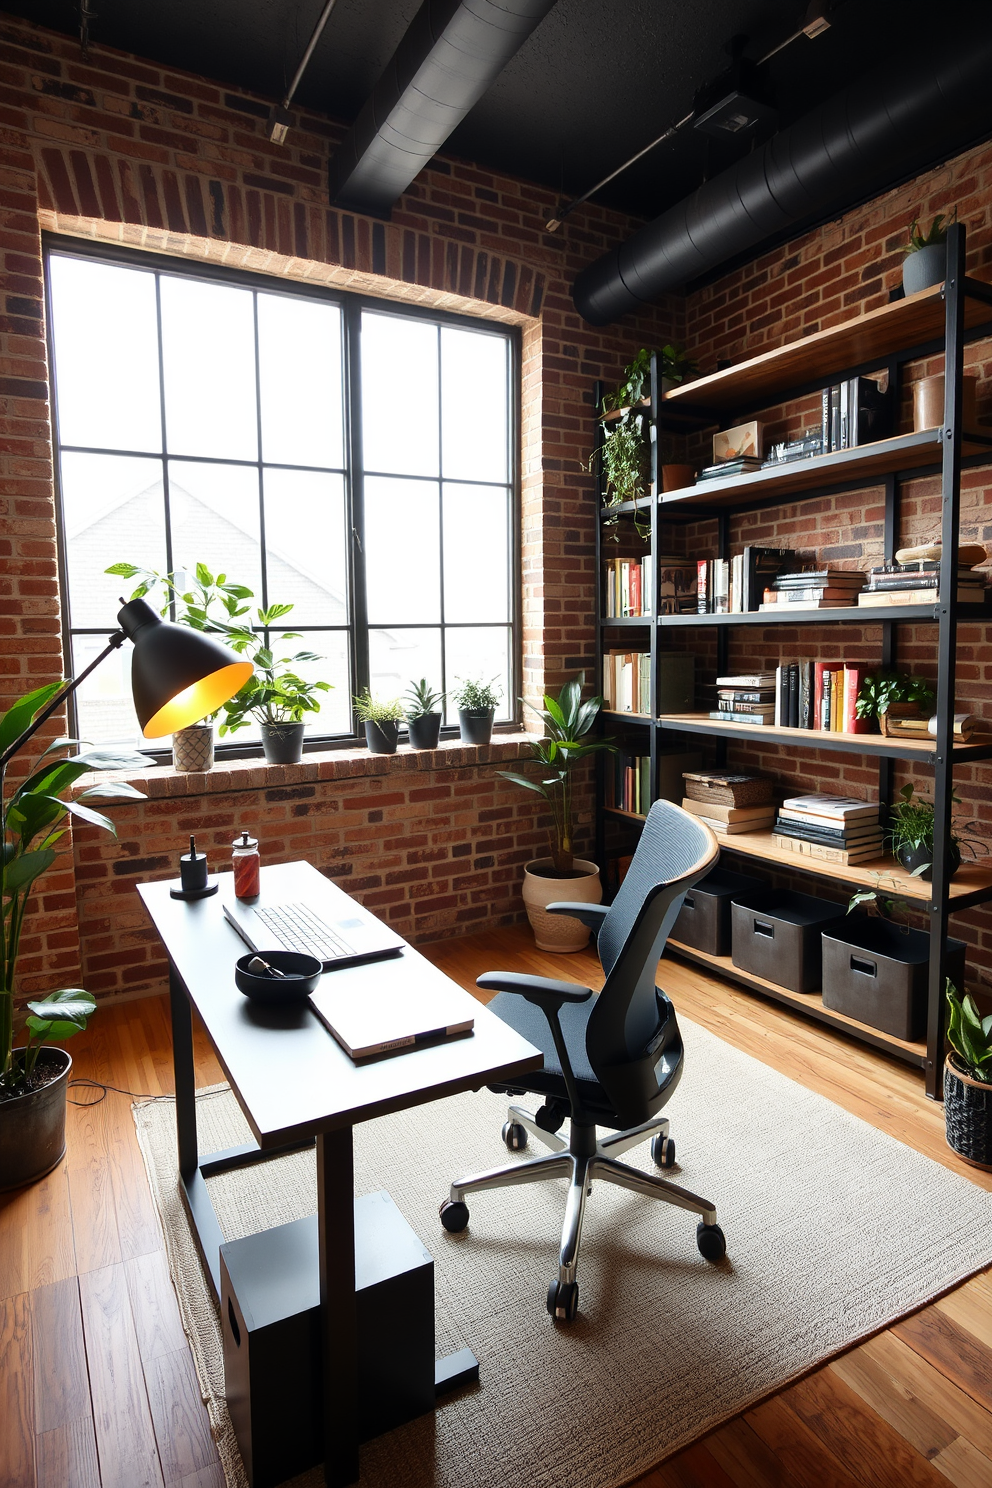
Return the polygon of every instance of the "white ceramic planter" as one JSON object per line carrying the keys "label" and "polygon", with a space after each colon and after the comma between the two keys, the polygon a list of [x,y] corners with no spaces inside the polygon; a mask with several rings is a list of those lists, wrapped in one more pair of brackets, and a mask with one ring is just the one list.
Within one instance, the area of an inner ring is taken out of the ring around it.
{"label": "white ceramic planter", "polygon": [[525,866],[522,895],[537,947],[551,952],[568,953],[582,950],[588,943],[590,930],[574,917],[547,914],[545,907],[550,903],[565,902],[599,903],[603,895],[598,867],[591,862],[576,858],[573,863],[578,876],[569,878],[549,876],[553,859],[547,858],[533,861]]}

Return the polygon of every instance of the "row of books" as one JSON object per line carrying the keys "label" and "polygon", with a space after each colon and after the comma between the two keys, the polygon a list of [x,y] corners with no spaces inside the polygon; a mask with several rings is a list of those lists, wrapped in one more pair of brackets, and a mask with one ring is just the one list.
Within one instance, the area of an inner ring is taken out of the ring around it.
{"label": "row of books", "polygon": [[[922,563],[908,564],[891,563],[874,567],[870,570],[865,590],[858,597],[859,607],[911,604],[936,603],[939,597],[940,561],[936,560]],[[983,604],[986,598],[985,574],[960,564],[957,573],[956,593],[958,603]]]}
{"label": "row of books", "polygon": [[876,381],[866,377],[855,377],[823,389],[821,413],[821,451],[825,453],[854,447],[882,439],[891,432],[891,401],[888,394],[882,393]]}
{"label": "row of books", "polygon": [[646,814],[651,801],[650,756],[618,752],[609,756],[606,768],[605,803],[609,807],[637,814]]}
{"label": "row of books", "polygon": [[854,607],[859,594],[865,584],[865,575],[862,571],[827,569],[781,573],[764,592],[760,610],[781,613],[783,606],[792,605],[802,608],[826,609],[831,608]]}
{"label": "row of books", "polygon": [[779,575],[816,567],[811,557],[792,550],[749,545],[730,559],[696,559],[696,613],[747,613],[759,610],[766,589]]}
{"label": "row of books", "polygon": [[880,821],[878,804],[847,797],[815,794],[786,798],[777,812],[773,834],[778,847],[796,854],[844,866],[867,862],[883,855],[884,835]]}
{"label": "row of books", "polygon": [[702,771],[683,772],[684,794],[682,808],[702,819],[718,835],[725,836],[767,829],[774,822],[773,787],[771,781],[761,777],[738,773]]}
{"label": "row of books", "polygon": [[650,711],[650,653],[612,651],[604,655],[602,688],[603,706],[607,711],[646,714]]}
{"label": "row of books", "polygon": [[604,618],[612,618],[647,616],[652,615],[653,576],[653,558],[650,553],[639,558],[613,558],[605,564],[604,605]]}
{"label": "row of books", "polygon": [[803,659],[799,661],[782,663],[773,670],[717,677],[716,707],[708,713],[711,720],[837,732],[858,733],[867,732],[869,722],[856,716],[855,707],[867,669],[860,666]]}

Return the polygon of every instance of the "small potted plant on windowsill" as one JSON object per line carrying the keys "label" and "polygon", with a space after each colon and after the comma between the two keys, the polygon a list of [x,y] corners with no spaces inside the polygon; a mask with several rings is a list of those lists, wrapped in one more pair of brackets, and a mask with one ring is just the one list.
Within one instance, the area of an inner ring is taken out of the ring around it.
{"label": "small potted plant on windowsill", "polygon": [[[943,282],[946,276],[946,239],[949,222],[943,213],[934,217],[928,232],[923,233],[918,219],[914,219],[910,226],[909,241],[902,269],[903,290],[906,295],[911,295]],[[956,211],[949,221],[955,221]]]}
{"label": "small potted plant on windowsill", "polygon": [[945,987],[949,1014],[947,1038],[952,1050],[945,1059],[944,1078],[945,1129],[948,1146],[967,1162],[986,1171],[992,1171],[992,1015],[981,1017],[971,995],[961,998],[949,978]]}
{"label": "small potted plant on windowsill", "polygon": [[404,708],[411,748],[418,750],[432,750],[437,748],[442,720],[440,708],[446,694],[432,689],[425,677],[418,682],[411,682],[404,700]]}
{"label": "small potted plant on windowsill", "polygon": [[[331,690],[331,684],[323,680],[313,681],[302,677],[293,668],[323,660],[319,654],[304,650],[278,658],[255,629],[242,625],[224,628],[228,642],[236,652],[250,656],[255,669],[254,674],[236,696],[224,705],[220,736],[236,732],[254,718],[260,727],[264,757],[269,764],[296,764],[302,759],[306,715],[320,711],[320,701],[317,694]],[[259,630],[269,630],[294,607],[290,604],[274,604],[256,611]],[[299,639],[298,633],[284,632],[278,637],[282,642]]]}
{"label": "small potted plant on windowsill", "polygon": [[495,712],[502,691],[495,679],[485,683],[479,679],[459,680],[453,694],[459,714],[460,736],[462,743],[482,746],[490,743]]}
{"label": "small potted plant on windowsill", "polygon": [[573,774],[576,766],[596,752],[615,749],[610,740],[589,737],[602,706],[602,697],[580,700],[584,674],[564,684],[557,699],[545,695],[543,709],[534,709],[543,722],[544,737],[532,744],[534,760],[540,767],[540,778],[532,779],[516,772],[500,771],[502,777],[543,797],[552,812],[550,857],[529,862],[524,869],[523,899],[538,948],[558,952],[580,951],[588,942],[589,929],[571,917],[547,914],[546,905],[559,901],[599,903],[603,893],[597,864],[574,856]]}
{"label": "small potted plant on windowsill", "polygon": [[862,681],[855,707],[856,717],[860,719],[877,719],[881,734],[889,736],[888,720],[927,717],[935,702],[935,693],[932,685],[924,679],[900,673],[872,673]]}
{"label": "small potted plant on windowsill", "polygon": [[368,750],[374,754],[395,754],[397,749],[399,726],[403,716],[403,703],[398,699],[382,700],[374,697],[367,688],[353,698],[356,716],[364,726]]}

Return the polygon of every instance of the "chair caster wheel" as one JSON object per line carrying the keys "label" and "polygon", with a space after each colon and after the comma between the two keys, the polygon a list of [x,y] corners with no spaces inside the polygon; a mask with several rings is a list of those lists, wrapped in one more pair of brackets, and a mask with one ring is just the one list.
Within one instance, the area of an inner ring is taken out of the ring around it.
{"label": "chair caster wheel", "polygon": [[578,1283],[561,1283],[558,1278],[554,1278],[549,1285],[547,1296],[547,1310],[555,1321],[571,1322],[576,1318],[578,1307]]}
{"label": "chair caster wheel", "polygon": [[467,1228],[469,1220],[469,1211],[465,1202],[446,1200],[439,1207],[439,1215],[443,1226],[449,1233],[458,1233],[463,1231]]}
{"label": "chair caster wheel", "polygon": [[675,1164],[675,1143],[672,1137],[659,1135],[652,1139],[650,1151],[655,1164],[664,1169],[672,1169]]}
{"label": "chair caster wheel", "polygon": [[510,1151],[522,1151],[527,1147],[528,1133],[522,1124],[516,1122],[508,1121],[503,1124],[501,1132],[502,1139]]}
{"label": "chair caster wheel", "polygon": [[714,1263],[718,1262],[726,1256],[726,1242],[724,1234],[719,1225],[711,1225],[700,1223],[697,1226],[697,1245],[701,1255],[707,1260]]}

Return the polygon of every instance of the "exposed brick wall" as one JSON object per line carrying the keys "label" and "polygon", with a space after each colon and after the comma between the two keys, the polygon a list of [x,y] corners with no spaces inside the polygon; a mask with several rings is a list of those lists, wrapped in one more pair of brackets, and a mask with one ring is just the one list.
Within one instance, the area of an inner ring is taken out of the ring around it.
{"label": "exposed brick wall", "polygon": [[[83,59],[76,41],[0,14],[0,234],[5,296],[0,326],[0,707],[26,689],[59,677],[62,671],[40,231],[88,237],[500,320],[522,327],[522,512],[523,684],[530,699],[591,663],[594,648],[593,481],[583,467],[593,443],[592,382],[614,381],[636,348],[680,333],[682,302],[672,299],[635,322],[594,332],[575,315],[567,288],[578,269],[631,231],[632,220],[593,206],[576,213],[555,237],[544,232],[554,193],[438,156],[383,223],[330,209],[325,188],[326,162],[343,128],[331,119],[298,112],[286,148],[265,139],[267,101],[97,46]],[[428,863],[415,860],[424,847],[401,841],[425,818],[424,805],[406,794],[423,788],[422,774],[412,773],[389,806],[369,807],[359,831],[352,816],[353,882],[363,895],[384,893],[399,927],[418,936],[451,933],[488,915],[498,924],[519,911],[519,862],[541,843],[533,808],[483,764],[463,763],[449,788],[464,804],[457,830],[469,833]],[[148,984],[147,956],[136,948],[95,949],[100,936],[118,936],[107,906],[116,904],[132,932],[136,877],[168,875],[194,811],[169,799],[121,814],[121,845],[77,831],[74,849],[46,878],[24,940],[23,991],[79,978],[105,993]],[[301,802],[266,795],[261,789],[255,819],[267,827],[270,857],[298,853]],[[229,835],[231,814],[245,816],[253,784],[239,786],[238,805],[208,802],[214,842]],[[320,832],[304,834],[320,866],[341,873],[341,855]],[[93,870],[113,863],[113,898],[98,898]],[[494,836],[492,810],[520,819],[519,829]],[[591,840],[591,801],[587,791],[579,799],[584,840]],[[470,872],[458,866],[467,840],[469,861],[496,860]],[[340,787],[327,783],[322,811],[332,812]]]}

